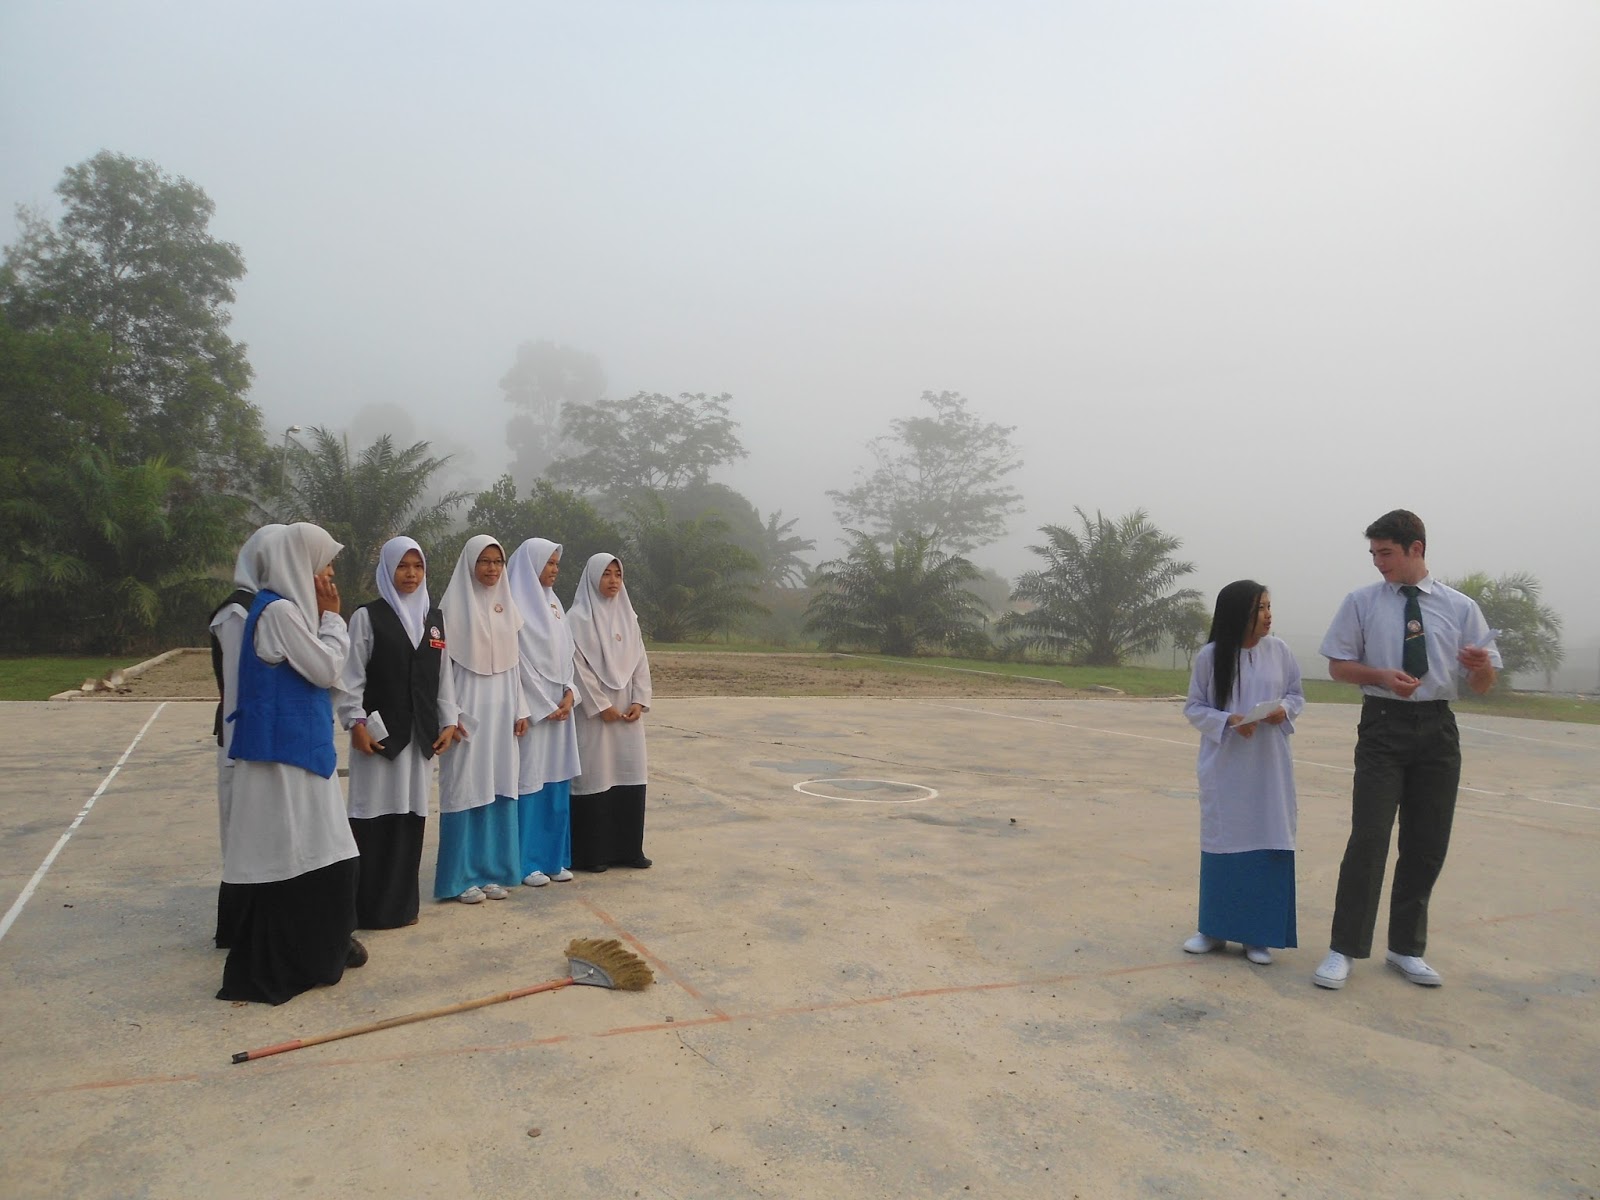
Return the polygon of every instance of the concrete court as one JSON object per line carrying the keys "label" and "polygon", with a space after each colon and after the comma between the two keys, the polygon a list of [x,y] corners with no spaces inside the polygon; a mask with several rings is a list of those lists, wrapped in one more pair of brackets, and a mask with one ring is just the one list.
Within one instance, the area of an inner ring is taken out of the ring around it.
{"label": "concrete court", "polygon": [[[1430,955],[1447,986],[1425,991],[1370,960],[1339,994],[1314,989],[1346,827],[1354,707],[1314,705],[1299,723],[1300,946],[1260,969],[1231,954],[1188,957],[1198,855],[1192,735],[1174,702],[953,700],[703,699],[660,701],[651,715],[650,872],[613,871],[478,906],[427,903],[417,928],[369,934],[370,964],[276,1009],[214,1001],[223,954],[209,948],[217,861],[209,705],[143,702],[5,705],[9,735],[0,751],[0,906],[9,909],[121,755],[127,757],[0,941],[0,1186],[5,1197],[476,1196],[1593,1197],[1600,1193],[1600,788],[1600,728],[1463,717],[1466,769],[1451,858],[1436,894]],[[611,932],[650,956],[659,982],[643,994],[573,988],[237,1066],[230,1053],[561,977],[569,937]],[[810,787],[848,800],[806,797],[792,785],[821,777],[903,781],[939,794],[881,784]]]}

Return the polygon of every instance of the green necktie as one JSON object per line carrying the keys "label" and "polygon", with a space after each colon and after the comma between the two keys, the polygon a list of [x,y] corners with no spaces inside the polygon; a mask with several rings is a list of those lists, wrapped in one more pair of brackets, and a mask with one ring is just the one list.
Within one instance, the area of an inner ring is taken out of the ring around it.
{"label": "green necktie", "polygon": [[1406,596],[1405,617],[1405,633],[1402,663],[1403,671],[1415,678],[1420,679],[1428,673],[1426,634],[1423,627],[1419,596],[1420,589],[1413,585],[1402,585],[1400,591]]}

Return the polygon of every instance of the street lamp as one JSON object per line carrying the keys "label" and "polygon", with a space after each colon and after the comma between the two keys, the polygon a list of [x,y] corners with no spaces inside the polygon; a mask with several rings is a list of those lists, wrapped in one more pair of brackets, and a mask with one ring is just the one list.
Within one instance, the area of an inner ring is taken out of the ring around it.
{"label": "street lamp", "polygon": [[281,493],[284,489],[286,480],[286,472],[289,449],[289,445],[292,435],[301,432],[301,427],[297,424],[293,424],[284,429],[283,446],[283,455],[280,465],[280,473],[279,488]]}

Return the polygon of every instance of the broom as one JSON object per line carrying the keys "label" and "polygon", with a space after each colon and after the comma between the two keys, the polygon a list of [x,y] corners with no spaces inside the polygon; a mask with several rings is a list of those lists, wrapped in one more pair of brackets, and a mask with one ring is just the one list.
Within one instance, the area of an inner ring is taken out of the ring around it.
{"label": "broom", "polygon": [[512,1000],[537,993],[557,990],[575,984],[618,990],[642,990],[654,981],[653,973],[641,958],[626,949],[615,939],[573,939],[567,947],[568,977],[441,1007],[385,1019],[331,1033],[293,1040],[276,1045],[234,1053],[231,1062],[238,1064],[285,1052]]}

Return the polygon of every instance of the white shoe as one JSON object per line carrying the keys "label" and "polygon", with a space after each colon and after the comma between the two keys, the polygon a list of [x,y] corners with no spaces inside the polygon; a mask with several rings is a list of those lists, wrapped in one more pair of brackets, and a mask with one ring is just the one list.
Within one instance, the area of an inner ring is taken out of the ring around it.
{"label": "white shoe", "polygon": [[1321,964],[1313,974],[1313,982],[1316,986],[1332,990],[1342,989],[1348,979],[1351,967],[1351,958],[1337,951],[1330,950]]}
{"label": "white shoe", "polygon": [[1427,987],[1442,987],[1442,976],[1432,968],[1419,956],[1401,955],[1393,951],[1388,951],[1386,955],[1386,963],[1397,970],[1413,983]]}
{"label": "white shoe", "polygon": [[522,881],[523,885],[531,887],[540,887],[545,886],[551,882],[550,876],[541,871],[535,870],[526,876]]}
{"label": "white shoe", "polygon": [[1263,946],[1252,946],[1246,945],[1244,949],[1245,957],[1252,963],[1259,965],[1270,965],[1273,960],[1270,949]]}
{"label": "white shoe", "polygon": [[467,904],[480,904],[486,899],[485,892],[477,886],[470,886],[455,898],[460,902]]}
{"label": "white shoe", "polygon": [[495,883],[490,883],[482,886],[482,894],[490,899],[498,900],[507,898],[509,894],[508,890],[504,887]]}
{"label": "white shoe", "polygon": [[554,882],[568,882],[573,880],[574,876],[571,870],[564,868],[559,871],[550,877]]}
{"label": "white shoe", "polygon": [[1225,948],[1226,944],[1225,940],[1210,937],[1202,933],[1197,932],[1184,942],[1182,947],[1184,951],[1193,954],[1202,954]]}

